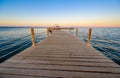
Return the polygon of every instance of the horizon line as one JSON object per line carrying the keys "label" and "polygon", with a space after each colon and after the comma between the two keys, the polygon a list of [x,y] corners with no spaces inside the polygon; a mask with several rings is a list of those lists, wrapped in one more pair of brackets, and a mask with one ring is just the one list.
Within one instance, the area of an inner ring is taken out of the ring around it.
{"label": "horizon line", "polygon": [[[85,28],[120,28],[120,26],[59,26],[62,27],[66,27],[64,28],[70,27],[78,28],[76,27],[80,28],[78,27]],[[54,26],[1,26],[0,24],[0,27],[46,27],[44,28],[49,27],[56,27]]]}

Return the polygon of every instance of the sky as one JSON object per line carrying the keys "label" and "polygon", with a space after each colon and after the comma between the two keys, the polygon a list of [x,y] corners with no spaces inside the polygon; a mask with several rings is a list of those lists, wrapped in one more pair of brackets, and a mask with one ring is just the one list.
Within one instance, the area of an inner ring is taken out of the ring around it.
{"label": "sky", "polygon": [[0,0],[0,26],[53,26],[56,24],[57,24],[61,26],[72,26],[91,27],[120,27],[120,0]]}

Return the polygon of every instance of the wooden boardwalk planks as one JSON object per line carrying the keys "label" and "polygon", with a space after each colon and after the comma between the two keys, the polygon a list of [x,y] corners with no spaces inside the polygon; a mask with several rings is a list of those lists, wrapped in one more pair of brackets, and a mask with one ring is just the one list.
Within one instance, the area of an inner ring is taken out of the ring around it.
{"label": "wooden boardwalk planks", "polygon": [[115,63],[97,51],[93,48],[88,46],[83,42],[77,38],[72,36],[72,35],[62,31],[56,30],[55,29],[52,36],[50,36],[43,41],[36,45],[38,46],[34,47],[31,47],[24,51],[20,53],[6,61],[0,64],[0,78],[55,78],[59,77],[64,78],[120,78],[120,66]]}

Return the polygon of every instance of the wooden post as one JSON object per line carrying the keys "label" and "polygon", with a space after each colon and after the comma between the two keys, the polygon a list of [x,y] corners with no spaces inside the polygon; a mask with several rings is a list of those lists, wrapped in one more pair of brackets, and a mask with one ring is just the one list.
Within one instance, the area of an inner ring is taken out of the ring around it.
{"label": "wooden post", "polygon": [[78,38],[78,28],[76,28],[76,35]]}
{"label": "wooden post", "polygon": [[46,31],[47,31],[47,38],[49,36],[48,27]]}
{"label": "wooden post", "polygon": [[88,35],[88,39],[87,44],[90,45],[91,36],[92,32],[92,30],[93,29],[89,28]]}
{"label": "wooden post", "polygon": [[35,39],[34,32],[34,28],[31,28],[31,34],[32,42],[32,46],[35,46]]}

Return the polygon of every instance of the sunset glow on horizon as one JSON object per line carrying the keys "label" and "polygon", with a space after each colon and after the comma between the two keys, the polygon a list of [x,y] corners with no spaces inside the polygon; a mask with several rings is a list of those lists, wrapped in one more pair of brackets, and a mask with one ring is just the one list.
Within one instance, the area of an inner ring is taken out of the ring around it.
{"label": "sunset glow on horizon", "polygon": [[72,26],[91,27],[120,27],[120,0],[0,0],[0,26],[53,26],[56,24],[57,24],[61,26]]}

